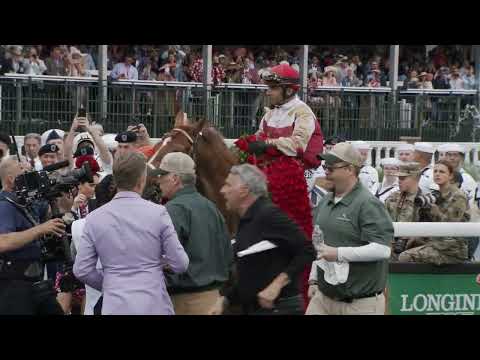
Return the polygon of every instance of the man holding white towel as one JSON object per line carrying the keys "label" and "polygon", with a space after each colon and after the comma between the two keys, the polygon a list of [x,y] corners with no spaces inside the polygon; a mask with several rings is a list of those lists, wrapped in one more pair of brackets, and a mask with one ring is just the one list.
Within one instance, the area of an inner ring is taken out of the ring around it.
{"label": "man holding white towel", "polygon": [[327,179],[334,183],[334,190],[320,204],[314,222],[323,231],[324,243],[319,246],[317,255],[319,262],[316,274],[311,274],[311,288],[309,293],[312,297],[306,312],[307,315],[336,315],[385,314],[385,298],[383,294],[386,285],[390,247],[394,234],[393,224],[382,203],[359,181],[358,176],[363,160],[359,152],[350,143],[339,143],[327,154],[319,155],[325,162]]}

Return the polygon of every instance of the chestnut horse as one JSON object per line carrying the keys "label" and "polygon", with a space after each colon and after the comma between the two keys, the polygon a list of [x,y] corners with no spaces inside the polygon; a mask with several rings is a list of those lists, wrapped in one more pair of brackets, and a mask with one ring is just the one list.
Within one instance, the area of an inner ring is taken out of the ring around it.
{"label": "chestnut horse", "polygon": [[183,112],[178,112],[175,121],[174,127],[169,133],[165,134],[161,141],[154,147],[155,152],[148,162],[150,168],[158,168],[162,159],[167,153],[174,152],[183,152],[191,156],[196,165],[197,183],[197,187],[200,193],[210,200],[215,203],[219,210],[223,214],[229,230],[232,235],[236,233],[238,222],[238,216],[231,211],[227,210],[224,197],[220,194],[220,190],[232,166],[238,164],[238,159],[227,147],[221,134],[214,128],[208,126],[205,120],[194,123],[190,123]]}

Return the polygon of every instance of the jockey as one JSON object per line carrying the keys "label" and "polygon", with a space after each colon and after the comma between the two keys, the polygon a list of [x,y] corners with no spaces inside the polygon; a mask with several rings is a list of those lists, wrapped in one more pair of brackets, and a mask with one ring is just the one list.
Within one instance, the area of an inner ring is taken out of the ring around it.
{"label": "jockey", "polygon": [[270,109],[263,117],[256,135],[264,134],[267,138],[266,142],[259,141],[250,143],[249,151],[258,155],[264,154],[269,145],[275,146],[279,151],[288,156],[299,157],[306,169],[319,167],[320,163],[316,156],[323,151],[323,137],[319,123],[310,107],[298,98],[297,93],[300,87],[299,82],[299,73],[289,65],[282,64],[272,68],[270,72],[262,74],[262,78],[268,86],[267,94],[271,104]]}

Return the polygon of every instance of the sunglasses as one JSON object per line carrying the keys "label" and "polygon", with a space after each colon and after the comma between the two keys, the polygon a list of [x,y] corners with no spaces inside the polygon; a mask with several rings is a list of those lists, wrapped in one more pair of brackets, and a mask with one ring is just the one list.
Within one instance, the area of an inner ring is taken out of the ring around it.
{"label": "sunglasses", "polygon": [[322,166],[324,170],[329,170],[327,171],[332,172],[336,169],[339,169],[344,168],[350,166],[350,164],[345,164],[347,165],[338,166],[334,166],[322,165]]}

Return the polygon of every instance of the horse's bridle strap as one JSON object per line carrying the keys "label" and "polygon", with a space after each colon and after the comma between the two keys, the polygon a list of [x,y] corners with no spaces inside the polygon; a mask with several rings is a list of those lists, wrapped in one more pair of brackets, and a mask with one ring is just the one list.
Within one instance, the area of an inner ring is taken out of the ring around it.
{"label": "horse's bridle strap", "polygon": [[194,141],[191,137],[185,130],[179,128],[176,128],[172,129],[172,131],[176,131],[181,133],[187,138],[189,142],[193,145]]}

